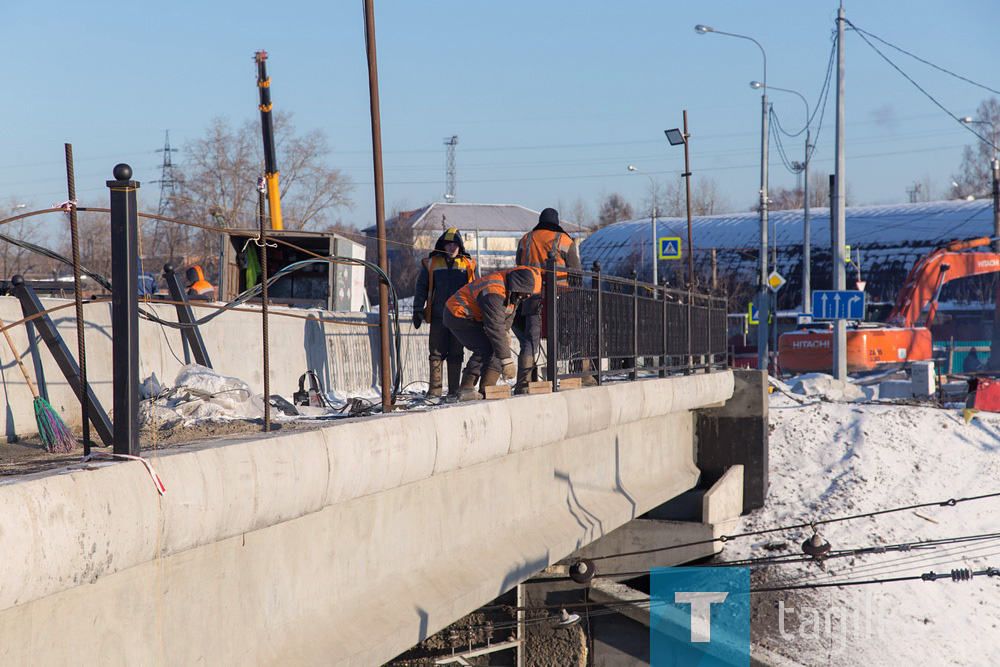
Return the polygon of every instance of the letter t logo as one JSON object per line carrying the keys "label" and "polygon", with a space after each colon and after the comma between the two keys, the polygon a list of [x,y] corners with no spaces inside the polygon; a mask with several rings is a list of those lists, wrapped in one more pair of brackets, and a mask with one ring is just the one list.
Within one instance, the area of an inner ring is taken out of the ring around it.
{"label": "letter t logo", "polygon": [[687,592],[679,591],[674,594],[675,603],[691,604],[691,642],[711,642],[711,604],[725,602],[729,592]]}

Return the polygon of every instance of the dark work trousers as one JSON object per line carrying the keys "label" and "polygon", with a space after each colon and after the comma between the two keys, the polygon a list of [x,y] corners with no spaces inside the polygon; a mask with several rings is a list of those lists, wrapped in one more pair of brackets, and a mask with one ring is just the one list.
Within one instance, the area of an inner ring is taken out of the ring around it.
{"label": "dark work trousers", "polygon": [[482,323],[454,316],[451,312],[446,310],[444,316],[444,324],[461,343],[465,347],[471,351],[471,356],[465,367],[465,373],[481,376],[484,370],[494,362],[494,351],[492,343],[486,335]]}
{"label": "dark work trousers", "polygon": [[512,329],[520,345],[520,355],[536,358],[539,352],[542,333],[543,312],[541,295],[534,295],[522,302],[514,319]]}
{"label": "dark work trousers", "polygon": [[444,325],[443,318],[433,318],[430,323],[430,328],[428,342],[430,361],[442,361],[447,360],[449,364],[461,364],[464,356],[464,350],[462,342]]}

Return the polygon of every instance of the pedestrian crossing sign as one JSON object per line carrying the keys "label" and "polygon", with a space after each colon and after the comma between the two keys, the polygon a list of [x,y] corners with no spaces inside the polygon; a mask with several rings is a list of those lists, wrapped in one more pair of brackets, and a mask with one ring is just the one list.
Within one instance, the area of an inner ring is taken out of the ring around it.
{"label": "pedestrian crossing sign", "polygon": [[662,238],[659,238],[659,259],[679,259],[681,256],[681,239],[678,237],[666,237]]}

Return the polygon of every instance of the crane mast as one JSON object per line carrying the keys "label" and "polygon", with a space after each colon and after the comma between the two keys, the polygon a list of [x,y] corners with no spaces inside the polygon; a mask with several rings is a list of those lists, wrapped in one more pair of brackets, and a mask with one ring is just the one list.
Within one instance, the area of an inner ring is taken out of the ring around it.
{"label": "crane mast", "polygon": [[270,96],[270,80],[266,72],[266,65],[267,53],[263,50],[256,52],[254,58],[258,70],[257,83],[259,91],[261,122],[264,152],[265,168],[265,180],[267,188],[268,207],[271,221],[271,229],[276,230],[283,229],[280,201],[279,174],[276,162],[272,115],[272,104]]}

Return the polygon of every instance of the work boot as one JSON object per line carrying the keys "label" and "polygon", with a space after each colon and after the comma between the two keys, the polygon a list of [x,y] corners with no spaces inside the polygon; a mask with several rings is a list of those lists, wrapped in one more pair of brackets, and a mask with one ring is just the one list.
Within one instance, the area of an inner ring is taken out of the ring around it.
{"label": "work boot", "polygon": [[429,383],[429,387],[425,397],[440,397],[442,393],[443,369],[444,362],[441,360],[430,360]]}
{"label": "work boot", "polygon": [[454,399],[460,402],[482,399],[482,395],[476,390],[476,384],[481,377],[477,374],[466,372],[463,377],[457,393]]}
{"label": "work boot", "polygon": [[[598,382],[597,377],[593,375],[587,375],[582,377],[581,382],[582,386],[597,386]],[[581,369],[585,371],[595,370],[592,367],[592,363],[590,359],[584,359],[581,363]]]}
{"label": "work boot", "polygon": [[518,365],[516,379],[513,392],[515,395],[527,393],[528,385],[533,378],[535,368],[534,361],[534,357],[530,355],[522,355],[518,357]]}
{"label": "work boot", "polygon": [[460,381],[462,369],[462,365],[461,361],[455,362],[450,361],[447,363],[448,379],[448,395],[451,396],[457,395],[460,390]]}
{"label": "work boot", "polygon": [[500,377],[501,373],[499,370],[495,370],[491,368],[487,368],[482,375],[479,386],[479,391],[482,396],[485,397],[485,391],[487,387],[495,386]]}

